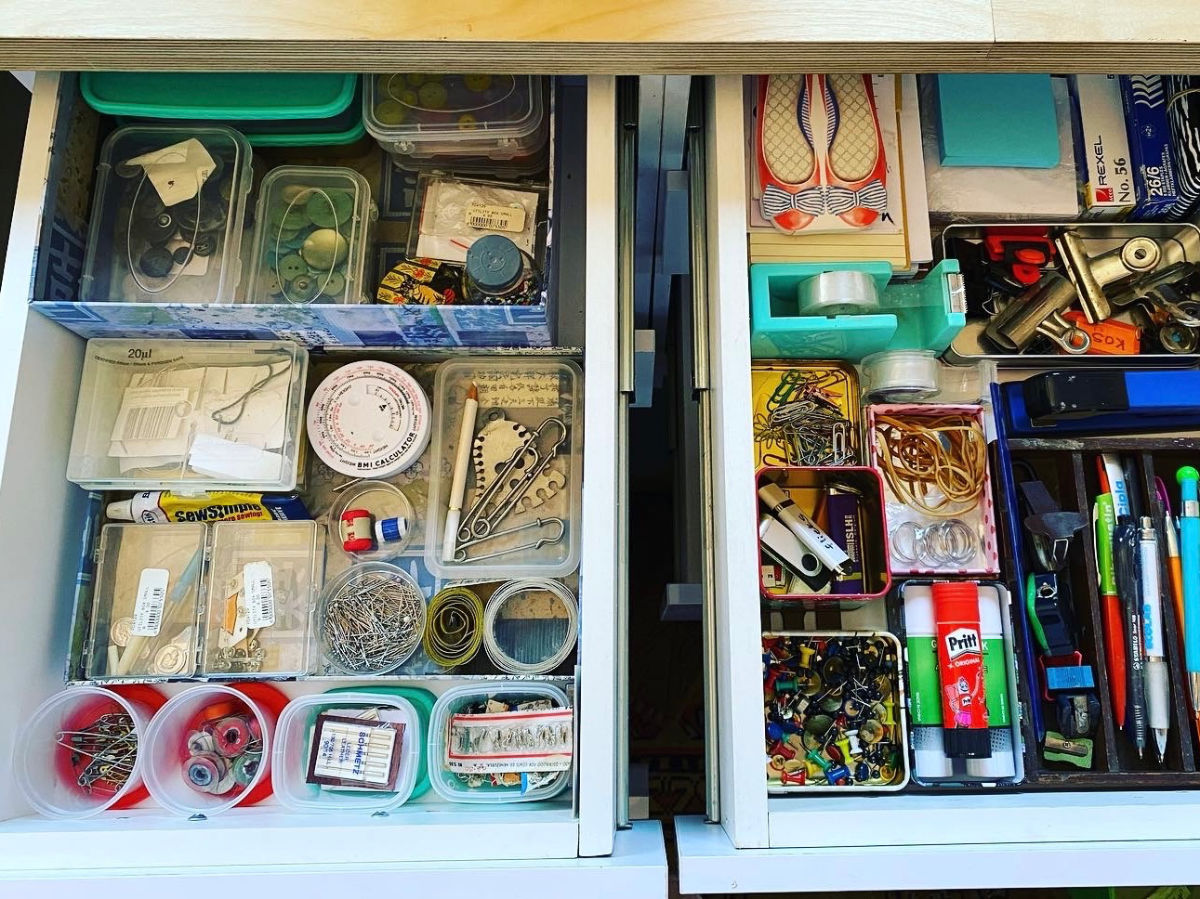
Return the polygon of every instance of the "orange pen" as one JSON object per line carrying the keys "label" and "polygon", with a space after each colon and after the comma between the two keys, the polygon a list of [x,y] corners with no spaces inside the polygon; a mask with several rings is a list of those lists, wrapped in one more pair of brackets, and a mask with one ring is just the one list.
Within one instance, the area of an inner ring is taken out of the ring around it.
{"label": "orange pen", "polygon": [[[1175,518],[1172,514],[1169,496],[1165,484],[1161,478],[1155,477],[1156,492],[1164,510],[1164,527],[1170,591],[1175,610],[1177,630],[1176,635],[1178,651],[1182,659],[1185,652],[1183,635],[1184,631],[1184,605],[1182,567],[1178,530]],[[1200,717],[1195,722],[1197,735],[1200,739]]]}

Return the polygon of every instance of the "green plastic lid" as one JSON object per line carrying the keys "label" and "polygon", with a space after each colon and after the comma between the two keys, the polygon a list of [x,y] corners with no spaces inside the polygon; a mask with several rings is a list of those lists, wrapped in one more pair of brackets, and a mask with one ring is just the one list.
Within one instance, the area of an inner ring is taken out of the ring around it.
{"label": "green plastic lid", "polygon": [[354,99],[358,75],[353,74],[307,73],[191,73],[85,72],[80,75],[80,87],[85,100],[99,112],[112,115],[151,118],[238,120],[313,119],[330,118],[344,112]]}

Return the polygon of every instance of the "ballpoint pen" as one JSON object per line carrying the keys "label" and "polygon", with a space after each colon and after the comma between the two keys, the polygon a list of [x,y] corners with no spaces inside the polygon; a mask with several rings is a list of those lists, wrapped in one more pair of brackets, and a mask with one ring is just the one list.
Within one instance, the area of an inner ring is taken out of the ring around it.
{"label": "ballpoint pen", "polygon": [[1170,718],[1170,697],[1164,647],[1165,637],[1163,631],[1159,548],[1153,517],[1144,515],[1140,520],[1139,545],[1140,579],[1145,665],[1145,685],[1150,729],[1154,734],[1159,761],[1164,762]]}
{"label": "ballpoint pen", "polygon": [[1173,515],[1168,489],[1162,478],[1156,476],[1155,481],[1157,495],[1164,511],[1164,523],[1165,545],[1168,563],[1169,585],[1177,621],[1177,633],[1181,654],[1184,646],[1182,637],[1185,625],[1183,599],[1182,570],[1178,532],[1178,525]]}
{"label": "ballpoint pen", "polygon": [[1097,497],[1093,510],[1093,530],[1103,616],[1106,662],[1114,719],[1121,730],[1125,725],[1127,702],[1127,662],[1122,607],[1114,573],[1112,537],[1116,521],[1111,493],[1104,493]]}
{"label": "ballpoint pen", "polygon": [[1125,613],[1128,660],[1128,699],[1132,736],[1139,758],[1143,757],[1147,740],[1147,724],[1143,646],[1142,637],[1139,575],[1138,571],[1139,539],[1137,526],[1126,517],[1118,521],[1114,533],[1114,558],[1118,582],[1118,591],[1121,597]]}
{"label": "ballpoint pen", "polygon": [[1193,715],[1200,714],[1200,498],[1197,493],[1200,474],[1194,467],[1185,466],[1178,469],[1176,477],[1181,488],[1180,543],[1184,605],[1185,660],[1188,674]]}

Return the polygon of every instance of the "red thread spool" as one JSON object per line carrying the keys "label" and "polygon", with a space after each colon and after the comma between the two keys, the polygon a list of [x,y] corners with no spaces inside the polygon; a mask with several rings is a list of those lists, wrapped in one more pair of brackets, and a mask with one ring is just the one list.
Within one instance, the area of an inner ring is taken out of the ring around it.
{"label": "red thread spool", "polygon": [[371,552],[376,546],[374,535],[374,518],[368,510],[360,509],[348,509],[340,517],[339,529],[344,550],[349,553]]}

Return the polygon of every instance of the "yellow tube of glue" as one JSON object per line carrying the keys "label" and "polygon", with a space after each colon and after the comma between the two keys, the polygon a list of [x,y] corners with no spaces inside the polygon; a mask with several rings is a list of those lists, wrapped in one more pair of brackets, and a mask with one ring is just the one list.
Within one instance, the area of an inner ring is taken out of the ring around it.
{"label": "yellow tube of glue", "polygon": [[169,491],[144,491],[133,495],[130,499],[108,503],[106,516],[111,520],[153,524],[235,521],[306,520],[311,519],[298,494],[266,494],[230,491],[218,491],[193,494],[176,494]]}

